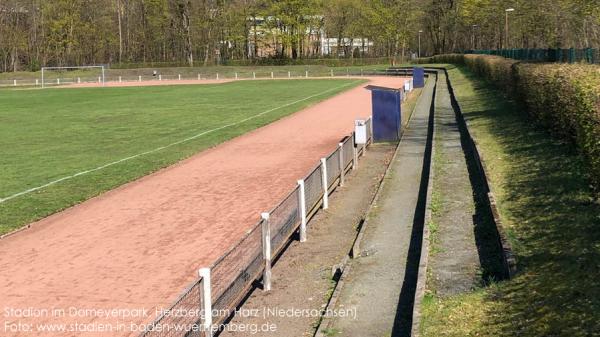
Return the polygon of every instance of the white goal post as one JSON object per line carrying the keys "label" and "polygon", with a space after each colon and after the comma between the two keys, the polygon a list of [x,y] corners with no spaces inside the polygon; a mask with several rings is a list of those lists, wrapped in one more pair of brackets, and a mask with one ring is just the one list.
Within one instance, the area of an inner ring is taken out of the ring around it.
{"label": "white goal post", "polygon": [[44,88],[45,86],[45,72],[49,70],[66,70],[87,69],[101,69],[101,77],[99,77],[99,80],[103,87],[104,85],[105,87],[105,67],[103,66],[66,66],[64,67],[42,67],[41,70],[41,87]]}

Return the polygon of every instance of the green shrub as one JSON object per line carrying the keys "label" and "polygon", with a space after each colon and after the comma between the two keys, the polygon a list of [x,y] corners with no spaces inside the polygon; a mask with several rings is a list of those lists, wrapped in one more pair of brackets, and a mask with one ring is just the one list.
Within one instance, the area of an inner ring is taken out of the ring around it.
{"label": "green shrub", "polygon": [[600,66],[586,65],[523,64],[518,66],[516,70],[517,86],[522,98],[526,103],[530,114],[538,121],[560,137],[574,142],[585,157],[591,168],[590,177],[594,186],[600,192]]}
{"label": "green shrub", "polygon": [[443,55],[437,55],[430,57],[425,58],[421,58],[416,61],[416,63],[421,64],[447,63],[456,64],[464,64],[464,55],[462,54],[445,54]]}
{"label": "green shrub", "polygon": [[497,56],[481,55],[464,55],[450,54],[436,56],[426,59],[427,63],[442,63],[465,64],[472,72],[497,84],[499,88],[515,98],[524,102],[530,115],[538,122],[562,139],[572,141],[583,155],[590,166],[590,179],[596,191],[600,191],[600,67],[594,65],[578,64],[551,64],[525,63]]}
{"label": "green shrub", "polygon": [[474,72],[478,75],[483,77],[490,81],[494,82],[503,89],[510,91],[513,90],[515,81],[513,69],[517,61],[497,56],[488,56],[484,58],[479,55],[463,55],[465,64]]}

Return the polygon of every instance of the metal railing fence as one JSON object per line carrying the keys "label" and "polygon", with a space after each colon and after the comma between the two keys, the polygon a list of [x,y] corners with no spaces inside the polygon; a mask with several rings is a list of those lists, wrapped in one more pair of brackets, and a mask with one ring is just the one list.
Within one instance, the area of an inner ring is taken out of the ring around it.
{"label": "metal railing fence", "polygon": [[[296,232],[306,230],[301,224],[305,223],[321,206],[325,208],[328,195],[343,181],[342,176],[354,166],[359,154],[364,153],[367,145],[372,143],[371,119],[367,119],[368,143],[355,148],[354,133],[344,139],[334,151],[320,162],[281,202],[268,213],[263,213],[263,218],[252,227],[239,241],[208,268],[203,268],[204,275],[195,280],[162,315],[156,318],[148,330],[140,334],[140,337],[210,337],[234,313],[236,308],[258,280],[262,279],[264,289],[270,289],[270,269],[271,261],[282,252],[288,242]],[[168,314],[179,309],[198,314],[181,316]],[[300,237],[305,237],[307,233],[301,233]]]}

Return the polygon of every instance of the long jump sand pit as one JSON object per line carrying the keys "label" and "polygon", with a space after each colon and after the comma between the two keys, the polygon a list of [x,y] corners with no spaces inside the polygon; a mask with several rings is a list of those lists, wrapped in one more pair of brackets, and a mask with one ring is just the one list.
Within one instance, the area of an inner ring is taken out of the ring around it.
{"label": "long jump sand pit", "polygon": [[[275,206],[316,163],[318,159],[334,150],[341,138],[352,131],[354,119],[367,117],[371,110],[370,92],[361,86],[196,155],[186,160],[35,223],[30,229],[0,240],[0,307],[3,311],[0,336],[138,336],[131,324],[151,323],[156,314],[155,308],[166,309],[188,284],[196,278],[198,268],[209,265],[244,235],[259,219],[259,213]],[[401,88],[405,78],[373,77],[370,84]],[[43,332],[47,323],[56,323],[65,332]],[[98,309],[120,310],[107,313]]]}

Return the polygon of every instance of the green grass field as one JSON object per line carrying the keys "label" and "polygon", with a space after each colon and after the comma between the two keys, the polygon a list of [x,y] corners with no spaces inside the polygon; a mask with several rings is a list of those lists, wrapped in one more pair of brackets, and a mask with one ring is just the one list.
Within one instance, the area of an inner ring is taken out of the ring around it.
{"label": "green grass field", "polygon": [[[357,85],[363,81],[330,80],[264,81],[246,81],[213,85],[27,90],[0,90],[0,234],[7,233],[24,225],[181,160],[194,154],[269,123]],[[126,158],[130,159],[12,198],[14,195],[84,171],[91,170]],[[198,134],[221,127],[225,128],[192,139]]]}

